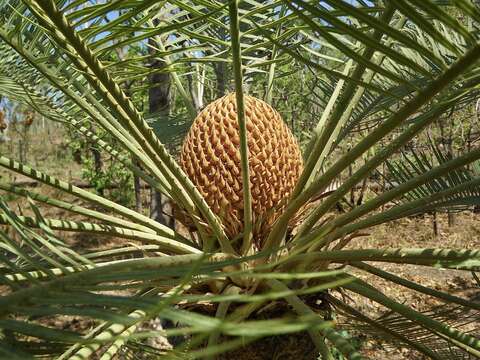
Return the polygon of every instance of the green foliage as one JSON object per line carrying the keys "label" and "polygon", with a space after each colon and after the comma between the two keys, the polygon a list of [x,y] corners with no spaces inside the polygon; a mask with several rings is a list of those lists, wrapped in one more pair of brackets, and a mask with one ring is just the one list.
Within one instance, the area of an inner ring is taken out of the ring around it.
{"label": "green foliage", "polygon": [[122,205],[130,205],[133,199],[133,188],[132,173],[128,171],[120,164],[113,159],[102,162],[105,165],[101,172],[96,170],[94,160],[91,158],[87,158],[82,162],[83,168],[82,177],[92,184],[97,193],[101,194],[108,192],[108,198]]}
{"label": "green foliage", "polygon": [[[134,197],[132,172],[125,168],[124,164],[109,154],[102,154],[102,148],[95,143],[88,139],[81,137],[72,129],[66,133],[68,149],[72,155],[74,160],[82,165],[82,178],[86,180],[98,194],[102,195],[120,204],[127,206],[131,205]],[[97,130],[95,134],[105,140],[109,138],[109,134]],[[108,139],[109,143],[114,139]]]}
{"label": "green foliage", "polygon": [[[362,337],[356,336],[352,336],[348,331],[344,330],[340,331],[339,330],[339,335],[342,337],[352,345],[357,351],[362,349],[363,341]],[[343,354],[338,349],[334,348],[332,350],[332,354],[336,360],[347,360]],[[318,360],[322,360],[320,356]]]}
{"label": "green foliage", "polygon": [[[469,311],[480,311],[478,304],[407,280],[366,264],[373,262],[474,271],[480,269],[479,249],[365,249],[353,240],[369,227],[413,214],[460,204],[477,204],[479,179],[475,164],[480,160],[480,151],[476,145],[465,148],[433,146],[425,157],[415,148],[407,158],[400,156],[437,123],[433,138],[443,138],[455,125],[444,126],[453,113],[470,112],[478,97],[480,43],[478,38],[479,10],[468,1],[443,2],[419,0],[374,2],[326,1],[199,1],[81,2],[0,0],[0,95],[30,107],[49,120],[61,122],[83,141],[73,146],[84,151],[85,176],[94,183],[98,193],[87,191],[0,155],[0,166],[82,200],[82,206],[2,183],[1,190],[29,199],[30,212],[18,214],[0,200],[0,220],[10,231],[0,230],[0,329],[0,354],[13,358],[41,356],[60,359],[111,358],[130,345],[141,348],[143,339],[180,335],[189,337],[188,345],[156,354],[167,357],[207,358],[266,336],[307,331],[323,359],[362,359],[360,345],[331,320],[331,312],[339,311],[397,346],[407,346],[433,359],[479,358],[480,339],[435,309],[422,313],[389,297],[355,274],[376,274],[393,286],[404,287]],[[245,91],[273,102],[299,137],[304,149],[305,169],[279,218],[259,247],[249,233],[251,197],[249,189],[243,191],[246,230],[240,247],[226,236],[221,222],[172,156],[190,122],[205,104],[230,89],[237,92],[243,183],[248,183],[247,119],[241,102]],[[130,209],[129,189],[134,175],[164,195],[192,220],[191,233],[178,231]],[[352,202],[342,214],[334,211],[337,204],[384,166],[397,177],[395,187],[367,195],[365,203]],[[156,84],[148,79],[163,72],[172,80],[171,114],[148,114],[146,95]],[[116,237],[125,241],[109,247],[72,249],[60,235],[65,231]],[[367,317],[345,294],[351,294],[379,304],[396,317],[393,323]],[[45,204],[85,217],[85,221],[45,218],[41,206]],[[47,324],[66,317],[92,321],[93,329],[64,329]],[[260,321],[256,315],[278,303],[287,304],[295,315],[284,313]],[[180,323],[183,327],[164,329],[144,327],[157,317]],[[322,298],[320,309],[304,299],[310,293]],[[205,303],[211,304],[215,313],[198,310]],[[110,185],[119,186],[113,192],[101,194]]]}

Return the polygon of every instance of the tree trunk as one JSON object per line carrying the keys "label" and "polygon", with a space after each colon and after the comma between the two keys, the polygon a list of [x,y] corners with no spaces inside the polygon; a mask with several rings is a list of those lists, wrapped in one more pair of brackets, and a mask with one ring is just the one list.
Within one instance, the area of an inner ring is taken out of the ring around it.
{"label": "tree trunk", "polygon": [[[103,170],[103,166],[102,155],[99,149],[97,148],[95,143],[89,141],[86,145],[89,150],[90,148],[90,150],[93,160],[95,174],[98,175],[102,174]],[[97,188],[98,193],[102,196],[104,196],[104,188]],[[90,131],[95,134],[95,127],[91,126],[90,127]]]}
{"label": "tree trunk", "polygon": [[[213,64],[214,69],[216,81],[216,97],[219,98],[224,96],[226,92],[227,78],[227,73],[226,75],[227,67],[227,63],[222,61]],[[220,39],[225,40],[226,38],[226,30],[220,27],[218,31]]]}
{"label": "tree trunk", "polygon": [[[454,135],[455,117],[452,108],[452,112],[451,112],[449,117],[450,121],[450,125],[447,142],[448,155],[452,160],[454,157],[454,146],[453,148]],[[455,224],[455,213],[448,211],[448,227],[454,226]]]}
{"label": "tree trunk", "polygon": [[[134,183],[135,203],[135,210],[140,213],[142,213],[143,207],[142,203],[142,199],[141,182],[140,177],[134,174],[133,177]],[[134,160],[135,165],[139,166],[140,165],[138,161]]]}
{"label": "tree trunk", "polygon": [[219,98],[225,95],[226,91],[226,64],[223,62],[218,62],[214,67],[216,78],[216,92],[217,98]]}
{"label": "tree trunk", "polygon": [[153,189],[152,188],[150,199],[150,217],[163,224],[173,229],[175,225],[174,219],[172,215],[172,205],[169,199],[159,192]]}
{"label": "tree trunk", "polygon": [[[142,184],[141,179],[138,175],[133,172],[133,180],[135,200],[135,209],[138,213],[142,213],[143,209],[142,196]],[[125,85],[125,92],[128,97],[131,97],[131,88],[133,84],[133,81],[128,81]],[[132,157],[132,163],[137,167],[141,168],[140,162],[134,157]],[[122,50],[117,50],[119,58],[122,59],[125,57]],[[141,111],[144,110],[142,105]]]}
{"label": "tree trunk", "polygon": [[455,214],[453,212],[449,211],[448,212],[448,227],[451,227],[455,225],[456,221]]}
{"label": "tree trunk", "polygon": [[188,87],[195,109],[198,114],[203,107],[203,95],[204,77],[204,73],[198,65],[191,65],[192,70],[187,76]]}
{"label": "tree trunk", "polygon": [[[100,151],[92,144],[91,151],[93,156],[95,172],[97,174],[101,174],[102,172],[103,165]],[[102,187],[103,188],[98,188],[97,190],[100,195],[104,196],[104,188]]]}
{"label": "tree trunk", "polygon": [[438,225],[437,216],[437,212],[435,211],[434,210],[432,218],[433,232],[435,238],[438,237],[439,232]]}
{"label": "tree trunk", "polygon": [[[150,89],[149,90],[149,112],[157,118],[157,121],[168,121],[167,118],[170,112],[170,95],[171,81],[168,73],[155,73],[149,76]],[[172,228],[174,228],[174,219],[172,216],[172,207],[168,199],[163,195],[154,189],[152,188],[150,196],[150,217],[163,224]],[[155,69],[161,69],[165,64],[157,59],[150,66]]]}

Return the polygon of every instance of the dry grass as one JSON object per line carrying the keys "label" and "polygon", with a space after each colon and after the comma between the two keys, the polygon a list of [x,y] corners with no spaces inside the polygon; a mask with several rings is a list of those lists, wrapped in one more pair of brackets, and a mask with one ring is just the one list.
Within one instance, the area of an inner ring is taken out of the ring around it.
{"label": "dry grass", "polygon": [[[49,175],[57,177],[64,180],[77,180],[81,179],[81,166],[73,160],[72,152],[68,145],[68,141],[65,135],[65,130],[62,125],[48,122],[45,123],[45,127],[40,121],[35,123],[25,132],[20,125],[15,129],[8,129],[4,136],[8,141],[0,141],[0,153],[5,156],[18,161],[22,160],[25,164],[38,170],[47,172]],[[2,168],[0,174],[2,181],[11,181],[25,180],[25,177],[7,171]]]}

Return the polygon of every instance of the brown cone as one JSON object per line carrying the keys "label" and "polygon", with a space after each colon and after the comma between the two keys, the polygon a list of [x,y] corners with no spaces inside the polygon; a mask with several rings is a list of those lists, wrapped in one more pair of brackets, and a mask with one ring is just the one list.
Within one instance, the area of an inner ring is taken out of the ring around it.
{"label": "brown cone", "polygon": [[[232,238],[243,231],[243,205],[239,130],[236,109],[235,93],[231,93],[211,103],[197,116],[184,141],[181,153],[181,166],[200,191],[213,211],[221,218],[228,236]],[[265,233],[281,212],[286,199],[292,191],[303,168],[303,162],[299,147],[294,137],[277,112],[269,105],[263,101],[250,96],[245,96],[245,110],[247,121],[250,178],[254,221],[257,223],[253,234],[259,239]]]}

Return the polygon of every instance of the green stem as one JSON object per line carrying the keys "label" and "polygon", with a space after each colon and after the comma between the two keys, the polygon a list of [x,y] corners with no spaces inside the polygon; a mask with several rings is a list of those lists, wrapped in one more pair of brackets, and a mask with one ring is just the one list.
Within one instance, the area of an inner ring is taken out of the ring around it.
{"label": "green stem", "polygon": [[411,347],[435,360],[443,360],[443,358],[438,356],[437,354],[427,347],[423,345],[411,340],[407,337],[393,330],[379,322],[372,319],[348,305],[332,296],[328,296],[328,301],[337,307],[340,308],[356,317],[359,320],[369,324],[373,327],[378,329],[386,334],[394,337],[398,339],[405,344],[411,346]]}
{"label": "green stem", "polygon": [[[164,250],[179,254],[199,254],[203,252],[187,244],[169,238],[163,237],[153,233],[147,233],[126,228],[112,226],[85,222],[80,222],[64,220],[50,219],[43,219],[43,221],[50,229],[60,231],[71,231],[97,234],[135,240],[158,245]],[[18,219],[23,222],[26,226],[33,228],[40,228],[40,223],[34,218],[22,216],[18,216]],[[4,215],[0,215],[0,224],[9,224]]]}
{"label": "green stem", "polygon": [[[173,79],[176,88],[183,100],[187,108],[190,117],[193,121],[197,115],[197,111],[190,97],[184,87],[176,71],[168,72]],[[155,42],[159,45],[160,51],[165,52],[165,48],[161,37],[157,35],[155,38]],[[172,61],[170,55],[166,55],[162,57],[164,61],[167,66],[172,66]],[[149,20],[150,26],[154,26],[152,21]]]}
{"label": "green stem", "polygon": [[191,199],[208,221],[224,252],[235,253],[223,229],[219,220],[209,207],[205,200],[190,180],[168,153],[165,148],[128,98],[87,45],[77,34],[64,14],[60,12],[55,3],[49,2],[32,1],[29,5],[35,16],[51,30],[51,34],[59,44],[65,48],[67,54],[71,60],[83,73],[89,83],[110,106],[111,111],[117,116],[123,127],[131,132],[133,137],[141,144],[143,150],[162,172],[168,182],[175,190],[180,197],[184,206],[194,214],[196,209],[190,206]]}
{"label": "green stem", "polygon": [[238,14],[238,6],[239,0],[232,0],[229,5],[230,23],[231,39],[234,75],[236,92],[237,114],[239,126],[241,164],[243,190],[244,220],[244,228],[242,250],[243,255],[249,252],[252,242],[252,204],[250,182],[249,164],[248,137],[245,112],[243,88],[242,59],[240,44],[240,30]]}
{"label": "green stem", "polygon": [[[266,241],[266,247],[274,247],[279,244],[287,227],[290,220],[301,207],[314,195],[321,192],[340,172],[336,172],[333,177],[323,175],[320,180],[315,182],[305,189],[309,178],[313,174],[318,159],[321,155],[330,138],[355,92],[356,82],[350,82],[339,101],[331,117],[328,121],[323,129],[322,133],[312,139],[312,145],[309,145],[310,151],[302,174],[295,188],[291,197],[293,199],[289,204],[272,229]],[[351,78],[357,80],[361,80],[365,72],[366,68],[366,64],[357,64]],[[381,19],[383,22],[388,23],[392,17],[395,10],[391,3],[383,13]],[[371,48],[366,48],[362,57],[369,59],[373,56],[375,50]],[[379,41],[383,34],[380,30],[376,29],[373,34],[373,38]],[[347,167],[355,158],[352,156],[347,164],[343,165]],[[292,9],[292,4],[288,6]]]}
{"label": "green stem", "polygon": [[[341,116],[337,124],[321,154],[317,161],[317,162],[308,182],[307,183],[307,188],[314,181],[320,170],[326,158],[331,151],[334,145],[338,144],[338,136],[341,130],[347,122],[356,107],[361,99],[365,91],[365,87],[359,86],[352,97],[347,108]],[[363,81],[367,83],[371,82],[376,74],[373,70],[367,69],[365,72]],[[398,22],[393,26],[394,30],[403,27],[406,22],[406,19],[403,15]],[[381,65],[385,58],[385,54],[380,53],[377,58],[372,60],[373,63]],[[389,38],[385,44],[385,46],[391,46],[393,39]],[[348,70],[346,68],[346,75],[348,74]],[[343,80],[339,80],[339,85]],[[335,96],[333,100],[337,100]]]}
{"label": "green stem", "polygon": [[[231,301],[224,301],[219,303],[216,313],[215,318],[220,320],[224,320],[227,314],[229,308],[231,304]],[[217,344],[220,333],[220,331],[213,331],[210,335],[208,341],[208,346],[206,347],[211,347]],[[235,286],[228,286],[222,294],[229,295],[236,295],[240,293],[241,289]],[[213,360],[213,357],[208,357],[207,360]]]}
{"label": "green stem", "polygon": [[438,333],[439,335],[443,335],[446,340],[453,342],[469,353],[477,357],[480,357],[480,340],[440,322],[432,319],[432,318],[414,310],[406,306],[396,302],[359,279],[357,281],[348,284],[343,287],[376,302],[386,307],[429,330],[434,333]]}
{"label": "green stem", "polygon": [[[271,56],[272,64],[270,65],[268,78],[265,97],[265,101],[270,104],[272,103],[273,89],[273,84],[274,84],[276,64],[275,60],[277,56],[277,52],[278,50],[276,44],[273,44],[271,52]],[[281,19],[286,15],[287,7],[283,4],[281,7],[279,14],[279,19]],[[279,23],[277,27],[276,34],[276,38],[280,37],[282,27],[282,23]]]}
{"label": "green stem", "polygon": [[[333,360],[334,358],[325,342],[325,339],[321,332],[316,330],[309,330],[308,332],[317,349],[321,355],[323,360]],[[290,295],[285,297],[285,299],[293,308],[297,314],[302,315],[318,315],[296,295]],[[273,289],[271,290],[286,292],[291,291],[288,287],[281,282],[277,280],[268,280],[267,285]],[[329,329],[324,329],[322,333],[326,333]]]}
{"label": "green stem", "polygon": [[[352,224],[348,224],[335,230],[330,234],[332,237],[332,241],[340,236],[359,230],[407,216],[426,212],[440,208],[443,206],[448,206],[451,201],[447,198],[450,196],[461,193],[463,191],[468,191],[473,188],[477,188],[480,184],[480,178],[476,178],[472,180],[444,191],[439,192],[423,198],[408,202],[402,205],[395,206],[385,212],[373,215],[365,219]],[[440,201],[443,199],[447,199],[444,201]]]}
{"label": "green stem", "polygon": [[[319,120],[314,130],[314,137],[316,138],[320,137],[322,132],[324,129],[336,102],[337,102],[339,95],[340,95],[345,83],[345,79],[339,79],[331,96],[328,102],[323,111],[322,115]],[[305,186],[310,186],[323,163],[324,154],[329,153],[324,150],[328,148],[328,142],[326,146],[322,151],[321,155],[318,159],[316,164],[310,175],[308,180]],[[353,65],[353,60],[349,60],[346,64],[344,69],[343,74],[347,76],[350,72]],[[342,119],[346,117],[344,114],[337,124],[335,129],[341,127]],[[307,146],[309,147],[306,153],[309,154],[314,143],[312,142]],[[329,140],[332,141],[333,134]]]}
{"label": "green stem", "polygon": [[23,197],[28,197],[32,199],[46,204],[52,206],[95,219],[113,225],[129,228],[131,229],[149,233],[155,233],[155,231],[148,227],[129,221],[97,211],[88,209],[83,207],[49,197],[45,195],[26,190],[11,184],[4,184],[0,183],[0,190],[6,191]]}
{"label": "green stem", "polygon": [[[480,45],[477,45],[438,78],[430,83],[425,89],[421,91],[390,118],[380,125],[356,145],[353,149],[343,156],[319,179],[294,200],[289,205],[282,216],[287,219],[309,200],[312,196],[326,188],[330,182],[356,159],[404,122],[408,117],[433,98],[437,94],[477,61],[480,56]],[[410,140],[441,114],[445,111],[449,104],[441,104],[427,116],[423,116],[372,158],[349,178],[306,219],[307,225],[302,226],[302,234],[311,229],[319,218],[323,215],[357,183],[398,149]]]}
{"label": "green stem", "polygon": [[381,269],[362,262],[352,262],[351,265],[372,274],[392,282],[422,293],[451,303],[458,304],[467,308],[471,309],[480,310],[480,304],[472,301],[463,299],[456,296],[441,292],[431,288],[427,287],[421,285],[400,277],[385,271]]}
{"label": "green stem", "polygon": [[[320,244],[323,246],[337,238],[344,235],[403,216],[414,213],[418,213],[432,207],[440,200],[448,197],[476,187],[480,184],[480,179],[473,179],[456,186],[404,204],[395,206],[385,212],[372,215],[362,220],[355,223],[354,221],[364,215],[370,213],[382,205],[430,181],[446,174],[456,169],[480,159],[480,150],[473,151],[446,162],[382,194],[347,213],[336,218],[332,221],[316,229],[303,238],[300,238],[295,250],[299,252],[303,250],[305,244],[311,244],[313,249],[320,249]],[[322,239],[329,233],[331,236],[327,242]],[[319,244],[314,243],[319,240],[322,240]]]}
{"label": "green stem", "polygon": [[[105,130],[111,134],[134,156],[142,163],[144,167],[152,172],[159,180],[165,189],[172,191],[170,186],[166,186],[166,181],[160,171],[147,156],[141,150],[141,146],[132,137],[127,131],[126,133],[114,116],[107,111],[101,103],[91,94],[90,90],[86,89],[79,81],[71,80],[68,83],[63,79],[71,79],[77,76],[62,68],[62,74],[65,78],[61,78],[43,63],[36,61],[36,58],[20,44],[16,38],[12,37],[0,28],[0,37],[7,43],[24,59],[44,76],[53,86],[62,91],[64,95],[78,106],[91,120],[100,124]],[[75,87],[78,93],[72,90],[70,84]],[[29,88],[28,84],[23,86]],[[70,116],[65,119],[70,120]],[[153,186],[158,187],[157,183]]]}
{"label": "green stem", "polygon": [[123,216],[152,229],[159,234],[172,238],[176,238],[176,233],[171,229],[145,216],[107,199],[60,180],[12,160],[2,156],[0,156],[0,166],[16,172],[38,181],[46,185],[48,185],[100,206],[103,208]]}
{"label": "green stem", "polygon": [[321,263],[328,262],[333,262],[342,264],[354,261],[371,261],[386,262],[404,264],[410,264],[462,269],[476,267],[480,267],[480,250],[469,250],[465,249],[461,250],[448,249],[398,248],[396,249],[370,249],[348,250],[341,250],[314,252],[297,255],[290,255],[278,261],[278,265],[287,266],[288,270],[292,268],[296,265],[309,261]]}
{"label": "green stem", "polygon": [[22,306],[36,296],[41,296],[50,291],[54,291],[59,289],[64,290],[71,285],[77,286],[81,284],[93,284],[97,282],[96,278],[105,276],[107,273],[110,277],[116,273],[127,274],[134,271],[143,271],[150,270],[171,272],[175,268],[182,268],[187,272],[189,267],[195,266],[198,262],[202,262],[202,266],[207,266],[230,259],[231,255],[219,253],[206,258],[204,254],[177,255],[173,256],[135,259],[120,261],[104,266],[86,270],[81,272],[75,273],[33,286],[27,288],[23,288],[0,298],[0,317],[9,313],[11,307]]}
{"label": "green stem", "polygon": [[[350,82],[341,97],[331,117],[328,121],[322,133],[312,139],[311,151],[308,156],[304,171],[293,193],[292,197],[297,197],[305,189],[308,179],[312,174],[318,159],[326,145],[343,113],[348,106],[358,84]],[[361,80],[366,70],[366,65],[358,63],[351,76],[352,79]],[[388,23],[393,15],[394,11],[392,4],[390,4],[387,9],[383,12],[381,20]],[[372,57],[375,52],[375,50],[371,48],[366,48],[363,53],[362,57],[368,59]],[[373,37],[376,41],[380,40],[383,34],[384,33],[377,29],[374,32]],[[293,4],[288,6],[293,10]]]}

